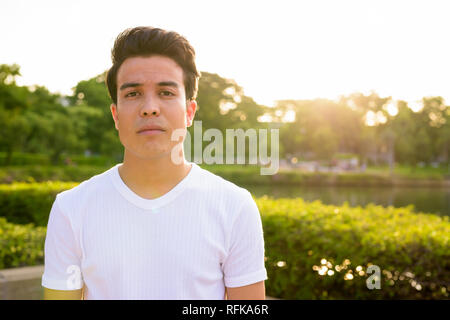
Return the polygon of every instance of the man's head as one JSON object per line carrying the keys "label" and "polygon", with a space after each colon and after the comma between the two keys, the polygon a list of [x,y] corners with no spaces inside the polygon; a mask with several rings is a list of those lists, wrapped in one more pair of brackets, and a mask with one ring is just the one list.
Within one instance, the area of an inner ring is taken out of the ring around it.
{"label": "man's head", "polygon": [[196,67],[195,60],[195,51],[188,41],[176,32],[150,27],[136,27],[131,29],[127,29],[118,35],[114,44],[112,51],[112,61],[113,65],[107,73],[106,82],[110,96],[113,102],[117,105],[117,74],[120,67],[125,60],[130,57],[159,55],[168,57],[175,61],[183,70],[185,92],[187,100],[195,100],[198,89],[198,81],[200,74]]}
{"label": "man's head", "polygon": [[[177,33],[149,27],[140,27],[126,30],[120,34],[116,40],[112,53],[113,65],[107,75],[107,85],[112,100],[111,109],[116,128],[119,132],[119,137],[125,148],[125,153],[141,159],[150,159],[169,155],[179,142],[179,131],[185,131],[187,126],[191,126],[196,109],[196,98],[199,74],[195,65],[195,52],[188,42]],[[178,140],[172,139],[173,134],[177,134]],[[161,130],[142,131],[151,128]]]}

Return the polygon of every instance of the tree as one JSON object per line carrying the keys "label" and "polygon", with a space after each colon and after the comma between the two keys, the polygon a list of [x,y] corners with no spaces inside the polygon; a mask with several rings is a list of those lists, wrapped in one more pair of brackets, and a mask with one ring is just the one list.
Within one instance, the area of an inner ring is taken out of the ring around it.
{"label": "tree", "polygon": [[416,132],[417,128],[417,124],[415,120],[414,112],[408,107],[407,103],[403,101],[399,101],[397,106],[398,108],[398,112],[396,116],[391,120],[393,129],[397,138],[395,145],[395,157],[400,163],[404,163],[412,165],[416,164],[415,153],[415,145],[414,136]]}
{"label": "tree", "polygon": [[450,175],[450,159],[449,155],[450,149],[450,106],[446,106],[445,111],[443,114],[444,121],[443,125],[439,127],[438,132],[438,136],[436,140],[436,145],[438,158],[442,159],[442,161],[448,165]]}
{"label": "tree", "polygon": [[201,120],[203,128],[215,128],[225,132],[225,128],[230,128],[231,122],[229,111],[235,109],[242,94],[242,89],[232,80],[223,78],[216,74],[205,72],[201,72],[201,76],[199,82],[199,88],[197,98],[197,109],[195,117],[195,120]]}
{"label": "tree", "polygon": [[103,154],[107,151],[107,155],[116,155],[121,149],[120,140],[118,139],[113,119],[109,108],[112,101],[109,96],[105,82],[105,72],[87,80],[80,81],[74,89],[74,93],[70,98],[73,104],[69,107],[69,111],[72,116],[79,119],[81,123],[77,129],[85,143],[85,147],[92,152],[98,154]]}
{"label": "tree", "polygon": [[202,75],[199,81],[199,89],[197,99],[198,105],[195,118],[197,120],[202,120],[202,125],[207,128],[216,128],[224,132],[225,129],[234,127],[247,128],[255,128],[261,125],[257,120],[264,112],[264,107],[257,104],[251,97],[245,96],[242,88],[234,80],[223,78],[216,74],[205,72],[201,72]]}
{"label": "tree", "polygon": [[[269,111],[270,116],[278,122],[282,123],[280,138],[286,152],[285,156],[302,153],[307,154],[312,152],[318,157],[323,159],[331,157],[337,151],[349,153],[355,153],[359,151],[361,142],[361,131],[363,127],[363,121],[360,113],[350,108],[343,102],[337,102],[325,99],[316,99],[314,100],[280,100],[273,109]],[[287,112],[295,112],[294,122],[282,122]],[[326,141],[322,141],[325,136],[330,138]]]}
{"label": "tree", "polygon": [[338,141],[336,135],[334,135],[332,130],[328,126],[324,125],[317,128],[314,132],[311,138],[310,142],[310,146],[311,150],[315,153],[317,160],[324,160],[331,159],[337,150],[338,146]]}
{"label": "tree", "polygon": [[25,120],[25,118],[21,116],[19,112],[15,111],[8,110],[3,107],[0,110],[0,143],[1,149],[6,152],[6,157],[4,165],[9,165],[12,159],[12,155],[14,151],[20,150],[24,143],[26,134],[29,134],[31,128]]}
{"label": "tree", "polygon": [[30,129],[29,127],[22,117],[22,115],[29,106],[27,99],[28,95],[28,89],[25,87],[20,87],[16,85],[15,78],[20,75],[20,67],[15,64],[11,65],[1,64],[0,69],[0,149],[6,151],[6,161],[5,165],[9,165],[12,158],[12,153],[22,147],[26,136]]}
{"label": "tree", "polygon": [[[393,97],[380,97],[376,92],[372,91],[369,95],[365,95],[362,93],[354,93],[346,97],[342,97],[341,101],[348,105],[361,115],[364,120],[367,120],[368,116],[371,114],[375,116],[373,123],[367,124],[364,124],[373,128],[366,130],[365,138],[371,137],[370,142],[376,146],[375,148],[371,148],[373,154],[377,154],[384,151],[388,154],[387,160],[392,174],[395,161],[395,144],[397,139],[395,131],[391,127],[390,121],[392,117],[389,113],[386,107]],[[362,147],[361,149],[367,152],[370,148]],[[373,134],[366,134],[370,131],[374,131]]]}
{"label": "tree", "polygon": [[430,141],[432,141],[431,146],[431,153],[427,162],[436,161],[443,155],[448,154],[448,147],[450,139],[450,135],[448,129],[449,124],[448,123],[450,111],[450,106],[446,106],[442,97],[438,96],[439,97],[431,97],[423,98],[422,102],[423,104],[423,108],[419,113],[421,123],[427,128],[426,133]]}
{"label": "tree", "polygon": [[47,147],[50,152],[50,159],[53,164],[58,164],[60,160],[60,156],[65,152],[69,153],[80,151],[79,144],[74,128],[74,123],[70,117],[66,114],[57,112],[50,112],[46,114],[47,119],[46,132],[47,136],[44,137],[47,143]]}
{"label": "tree", "polygon": [[1,64],[0,67],[0,108],[6,111],[17,111],[21,110],[26,109],[28,105],[27,101],[28,89],[24,87],[20,87],[16,85],[15,77],[20,76],[20,67],[16,64],[11,65]]}
{"label": "tree", "polygon": [[95,76],[87,80],[83,80],[77,83],[74,89],[73,87],[74,92],[70,99],[73,105],[81,104],[84,105],[88,105],[99,109],[105,112],[108,111],[109,113],[109,107],[112,101],[109,96],[105,82],[106,72]]}

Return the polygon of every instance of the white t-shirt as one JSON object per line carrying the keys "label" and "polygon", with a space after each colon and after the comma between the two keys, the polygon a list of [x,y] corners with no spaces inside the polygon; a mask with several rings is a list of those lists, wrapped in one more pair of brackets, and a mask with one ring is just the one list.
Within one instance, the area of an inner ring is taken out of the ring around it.
{"label": "white t-shirt", "polygon": [[191,161],[192,167],[187,176],[166,194],[151,200],[140,197],[123,182],[118,171],[119,164],[57,195],[50,212],[45,243],[45,267],[41,286],[57,290],[73,290],[85,287],[85,299],[187,299],[200,300],[204,299],[219,300],[224,299],[225,287],[240,287],[268,279],[264,263],[264,240],[260,214],[255,202],[248,191],[200,167]]}

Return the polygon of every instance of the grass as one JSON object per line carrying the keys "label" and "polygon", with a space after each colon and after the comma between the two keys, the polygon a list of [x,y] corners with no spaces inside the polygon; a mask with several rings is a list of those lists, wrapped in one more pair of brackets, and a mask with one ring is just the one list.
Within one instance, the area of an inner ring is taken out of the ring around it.
{"label": "grass", "polygon": [[[418,179],[439,179],[450,178],[450,166],[445,166],[443,165],[438,167],[426,166],[421,167],[417,166],[416,167],[405,165],[396,165],[393,172],[395,177],[401,178]],[[367,168],[366,173],[374,174],[389,175],[390,171],[389,166],[371,166]]]}

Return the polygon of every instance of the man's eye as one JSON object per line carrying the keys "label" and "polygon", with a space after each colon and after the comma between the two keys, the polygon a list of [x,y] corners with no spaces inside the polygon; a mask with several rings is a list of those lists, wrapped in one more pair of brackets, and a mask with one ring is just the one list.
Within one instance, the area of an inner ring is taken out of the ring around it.
{"label": "man's eye", "polygon": [[164,90],[160,92],[161,95],[166,96],[171,96],[175,95],[173,93],[169,91]]}
{"label": "man's eye", "polygon": [[133,97],[139,94],[137,93],[139,92],[134,91],[132,92],[130,92],[125,95],[125,97]]}

